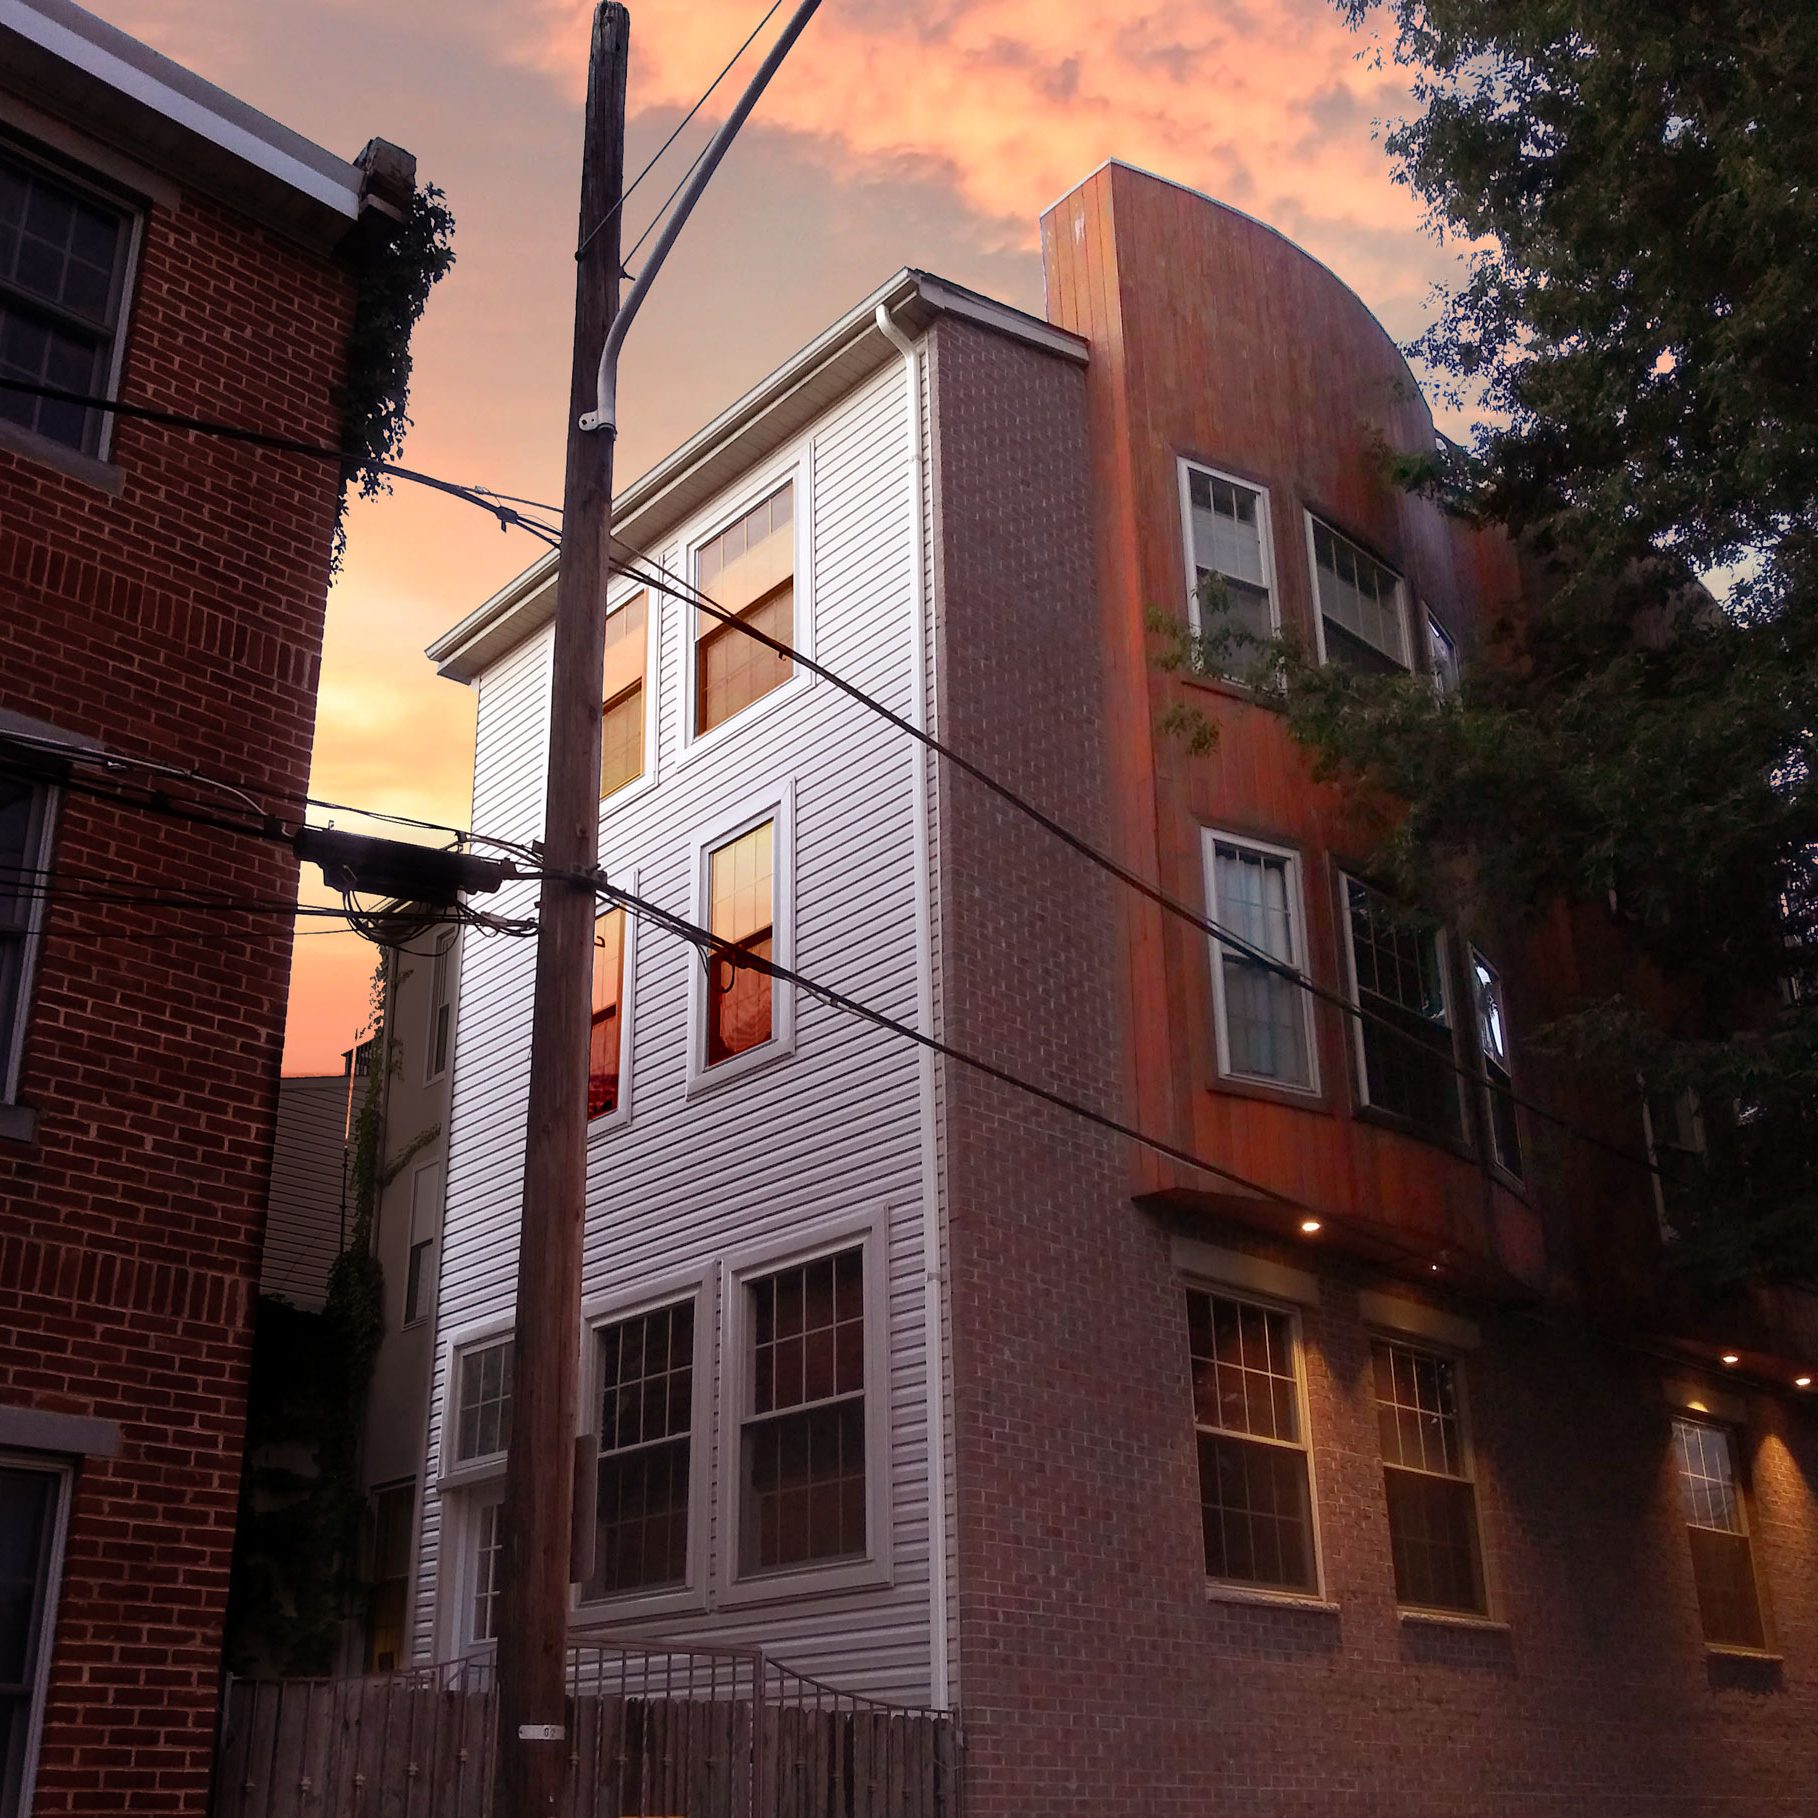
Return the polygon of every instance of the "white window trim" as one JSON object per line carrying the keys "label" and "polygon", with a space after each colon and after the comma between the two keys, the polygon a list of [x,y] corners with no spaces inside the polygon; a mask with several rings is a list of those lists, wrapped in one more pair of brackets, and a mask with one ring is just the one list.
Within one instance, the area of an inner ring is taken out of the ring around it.
{"label": "white window trim", "polygon": [[629,1619],[707,1609],[710,1577],[710,1531],[715,1502],[713,1471],[714,1347],[719,1324],[715,1298],[718,1270],[709,1264],[628,1298],[591,1298],[583,1305],[583,1394],[581,1433],[597,1442],[603,1386],[597,1335],[606,1326],[688,1301],[694,1304],[693,1397],[691,1411],[686,1579],[681,1587],[627,1592],[587,1600],[582,1584],[573,1586],[573,1608],[578,1620]]}
{"label": "white window trim", "polygon": [[19,1811],[28,1815],[34,1810],[35,1777],[39,1759],[65,1561],[66,1544],[75,1482],[74,1468],[68,1461],[30,1452],[0,1452],[0,1463],[11,1468],[37,1471],[56,1479],[56,1503],[47,1560],[43,1606],[38,1615],[38,1630],[19,1786]]}
{"label": "white window trim", "polygon": [[[0,1106],[17,1105],[26,1034],[31,1018],[38,958],[43,942],[46,908],[45,893],[39,892],[27,905],[14,1027],[0,1031]],[[50,870],[61,792],[55,783],[47,779],[37,785],[39,793],[33,821],[28,833],[25,861],[42,873]]]}
{"label": "white window trim", "polygon": [[443,1066],[436,1068],[436,1023],[439,1004],[436,989],[438,950],[432,947],[428,961],[425,1050],[423,1084],[427,1086],[438,1082],[446,1076],[453,1064],[456,1035],[456,1019],[459,994],[461,946],[458,927],[445,928],[447,943],[440,951],[447,990],[448,1032]]}
{"label": "white window trim", "polygon": [[[646,646],[643,691],[644,703],[644,766],[641,773],[599,800],[599,814],[603,818],[649,793],[659,783],[660,725],[660,629],[670,596],[651,584],[621,579],[608,591],[607,614],[608,618],[640,592],[646,595]],[[660,579],[668,580],[671,572],[666,562],[647,561],[639,564]]]}
{"label": "white window trim", "polygon": [[[710,925],[709,861],[712,853],[768,819],[773,821],[773,960],[782,967],[794,967],[794,892],[795,886],[794,785],[793,780],[745,801],[734,813],[691,841],[692,918],[700,928]],[[792,984],[772,979],[773,1032],[769,1040],[709,1067],[706,1061],[707,978],[699,956],[690,955],[688,1056],[685,1093],[691,1099],[793,1054],[796,1034],[796,993]]]}
{"label": "white window trim", "polygon": [[[1302,1310],[1298,1305],[1196,1272],[1183,1272],[1178,1278],[1182,1288],[1249,1305],[1285,1316],[1289,1322],[1303,1454],[1307,1470],[1309,1523],[1314,1582],[1309,1589],[1295,1590],[1215,1577],[1204,1572],[1203,1545],[1200,1562],[1209,1597],[1229,1596],[1240,1601],[1279,1602],[1291,1605],[1326,1605],[1328,1598],[1321,1533],[1317,1469],[1311,1424]],[[1180,1307],[1180,1341],[1186,1369],[1188,1421],[1195,1438],[1195,1516],[1202,1509],[1197,1474],[1197,1436],[1201,1426],[1192,1395],[1191,1352],[1185,1309]],[[1282,1443],[1231,1431],[1231,1438],[1265,1445]]]}
{"label": "white window trim", "polygon": [[[618,1102],[612,1110],[587,1121],[589,1144],[599,1135],[628,1126],[632,1119],[636,954],[639,919],[620,904],[624,917],[624,936],[620,990],[620,1054]],[[624,881],[620,886],[635,895],[641,891],[637,867],[608,868],[608,875]],[[615,905],[602,898],[595,914],[603,913]]]}
{"label": "white window trim", "polygon": [[457,1328],[443,1336],[441,1368],[441,1412],[437,1446],[438,1472],[436,1482],[440,1489],[451,1489],[503,1475],[506,1452],[492,1453],[476,1460],[460,1461],[454,1457],[459,1415],[459,1369],[464,1356],[514,1334],[510,1313]]}
{"label": "white window trim", "polygon": [[[1443,923],[1435,923],[1436,958],[1448,1032],[1452,1038],[1451,1061],[1455,1096],[1464,1082],[1457,1074],[1459,1028],[1451,974],[1449,931]],[[1349,884],[1353,882],[1379,896],[1386,895],[1363,878],[1340,868],[1338,872],[1339,894],[1339,917],[1343,933],[1350,1003],[1355,1011],[1362,1011],[1349,902]],[[1360,1013],[1345,1018],[1350,1023],[1359,1105],[1376,1109],[1403,1129],[1414,1128],[1402,1114],[1376,1106],[1370,1096],[1364,1018]],[[1460,1097],[1460,1132],[1457,1140],[1462,1146],[1469,1143],[1469,1126]],[[1423,1136],[1445,1143],[1444,1133],[1419,1131]]]}
{"label": "white window trim", "polygon": [[[1317,657],[1322,665],[1329,661],[1324,632],[1324,614],[1320,599],[1314,525],[1320,525],[1367,556],[1396,579],[1396,610],[1403,633],[1406,660],[1395,664],[1404,673],[1416,673],[1415,644],[1410,613],[1410,590],[1407,577],[1391,564],[1376,557],[1370,549],[1331,520],[1308,509],[1303,509],[1304,527]],[[1396,660],[1386,652],[1378,652],[1390,663]]]}
{"label": "white window trim", "polygon": [[[793,617],[792,648],[810,660],[816,655],[813,571],[813,451],[811,438],[805,438],[753,474],[735,491],[722,496],[711,514],[692,525],[683,543],[682,565],[686,590],[698,587],[698,550],[788,480],[795,484],[792,526],[794,536]],[[698,611],[691,600],[680,601],[682,700],[676,762],[679,766],[714,749],[794,700],[817,679],[797,662],[788,681],[704,734],[696,732],[697,652]]]}
{"label": "white window trim", "polygon": [[458,1658],[485,1660],[495,1656],[498,1639],[476,1640],[470,1635],[470,1620],[477,1565],[477,1524],[482,1508],[503,1503],[506,1484],[502,1473],[493,1477],[464,1484],[444,1499],[442,1530],[444,1548],[451,1539],[454,1545],[453,1570],[445,1575],[452,1594],[443,1623],[448,1642],[447,1652]]}
{"label": "white window trim", "polygon": [[[894,1520],[891,1468],[889,1293],[889,1230],[886,1210],[879,1208],[863,1219],[825,1226],[792,1242],[743,1252],[725,1260],[721,1316],[720,1471],[713,1584],[720,1605],[755,1604],[891,1583]],[[743,1485],[741,1437],[749,1374],[745,1348],[749,1334],[746,1287],[748,1280],[856,1247],[862,1249],[866,1327],[865,1386],[867,1549],[865,1558],[786,1568],[745,1578],[739,1576],[738,1551]]]}
{"label": "white window trim", "polygon": [[1272,631],[1278,635],[1281,629],[1280,593],[1277,587],[1269,490],[1256,481],[1217,468],[1188,456],[1177,457],[1179,506],[1189,628],[1197,636],[1201,631],[1191,513],[1190,476],[1196,472],[1254,494],[1258,501],[1258,532],[1262,566]]}
{"label": "white window trim", "polygon": [[[1221,911],[1216,886],[1216,847],[1221,842],[1285,861],[1293,914],[1293,951],[1290,962],[1303,978],[1312,979],[1307,943],[1306,903],[1301,855],[1296,850],[1220,829],[1202,827],[1202,860],[1206,898],[1214,921],[1229,927]],[[1235,1071],[1231,1063],[1226,1012],[1223,958],[1225,943],[1210,937],[1217,1066],[1221,1077],[1317,1099],[1323,1094],[1311,992],[1296,990],[1308,1062],[1308,1082],[1298,1083]]]}
{"label": "white window trim", "polygon": [[[404,1278],[401,1287],[399,1330],[414,1330],[433,1318],[439,1291],[443,1210],[446,1194],[445,1158],[438,1156],[418,1163],[412,1168],[405,1210],[407,1219]],[[431,1263],[430,1286],[422,1309],[414,1318],[407,1317],[411,1262],[418,1240],[416,1232],[416,1195],[419,1181],[432,1168],[442,1175],[437,1192],[432,1231],[428,1241],[431,1247]]]}

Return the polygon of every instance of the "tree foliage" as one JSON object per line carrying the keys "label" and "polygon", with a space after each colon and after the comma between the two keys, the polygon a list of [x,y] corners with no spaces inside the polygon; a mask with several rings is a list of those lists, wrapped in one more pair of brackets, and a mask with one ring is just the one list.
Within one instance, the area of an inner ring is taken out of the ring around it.
{"label": "tree foliage", "polygon": [[1466,919],[1518,919],[1562,902],[1618,919],[1637,964],[1545,1034],[1580,1060],[1663,1092],[1695,1092],[1711,1150],[1711,1172],[1680,1253],[1708,1275],[1818,1273],[1818,593],[1818,9],[1774,4],[1615,5],[1611,0],[1335,0],[1354,23],[1386,26],[1392,55],[1411,72],[1417,111],[1387,135],[1399,175],[1426,203],[1432,228],[1467,245],[1463,272],[1410,352],[1443,389],[1482,408],[1485,423],[1467,452],[1416,461],[1406,478],[1519,538],[1534,583],[1520,619],[1487,627],[1457,697],[1440,699],[1424,677],[1371,678],[1319,665],[1291,639],[1256,653],[1256,680],[1272,691],[1321,768],[1377,814],[1386,868]]}

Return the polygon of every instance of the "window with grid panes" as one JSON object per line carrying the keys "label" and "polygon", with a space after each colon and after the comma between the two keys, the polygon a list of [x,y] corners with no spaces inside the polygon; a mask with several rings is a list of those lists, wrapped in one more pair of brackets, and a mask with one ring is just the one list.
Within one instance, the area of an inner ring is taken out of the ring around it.
{"label": "window with grid panes", "polygon": [[[787,646],[794,643],[794,483],[790,480],[697,550],[696,587],[715,605],[735,615],[739,621]],[[695,612],[695,733],[707,733],[780,686],[793,674],[793,660],[772,650],[733,625],[698,607]]]}
{"label": "window with grid panes", "polygon": [[864,1274],[863,1251],[854,1248],[747,1280],[745,1410],[741,1422],[739,1560],[742,1574],[864,1556],[868,1548]]}
{"label": "window with grid panes", "polygon": [[1335,530],[1314,518],[1312,532],[1315,588],[1327,660],[1370,673],[1389,673],[1410,668],[1400,577]]}
{"label": "window with grid panes", "polygon": [[462,1616],[464,1645],[489,1644],[497,1639],[497,1612],[502,1550],[502,1483],[471,1495],[469,1513],[469,1557]]}
{"label": "window with grid panes", "polygon": [[46,786],[19,778],[0,777],[0,1104],[12,1100],[16,1086],[15,1060],[23,1039],[34,934],[34,914],[41,874],[49,865],[50,792]]}
{"label": "window with grid panes", "polygon": [[601,1390],[594,1571],[583,1594],[597,1598],[680,1585],[687,1579],[696,1306],[688,1300],[601,1327],[597,1337]]}
{"label": "window with grid panes", "polygon": [[759,1046],[770,1039],[774,1028],[774,981],[765,971],[739,963],[744,954],[763,961],[772,958],[775,914],[775,821],[767,820],[711,851],[708,858],[709,926],[712,933],[735,951],[715,950],[707,971],[705,1056],[708,1067]]}
{"label": "window with grid panes", "polygon": [[1485,1610],[1475,1491],[1453,1360],[1390,1343],[1378,1342],[1373,1348],[1375,1394],[1398,1603],[1411,1607],[1471,1613]]}
{"label": "window with grid panes", "polygon": [[[1219,969],[1217,996],[1226,1069],[1232,1074],[1295,1086],[1312,1084],[1309,997],[1299,985],[1224,941],[1214,941],[1214,962]],[[1297,871],[1291,858],[1214,837],[1210,881],[1214,920],[1262,953],[1297,971],[1304,971],[1305,954]]]}
{"label": "window with grid panes", "polygon": [[1317,1589],[1309,1471],[1294,1321],[1284,1312],[1190,1286],[1185,1295],[1198,1454],[1205,1568],[1209,1579],[1307,1594]]}
{"label": "window with grid panes", "polygon": [[644,770],[645,676],[648,642],[648,595],[640,591],[611,609],[606,620],[602,692],[602,748],[600,793],[603,799],[641,776]]}
{"label": "window with grid panes", "polygon": [[591,1119],[615,1111],[619,1102],[624,1034],[622,1015],[626,918],[623,908],[614,908],[596,917],[594,941],[588,1089],[588,1114]]}
{"label": "window with grid panes", "polygon": [[1462,1126],[1449,995],[1445,984],[1443,942],[1437,923],[1408,911],[1379,892],[1347,876],[1343,881],[1348,935],[1359,1009],[1366,1013],[1356,1023],[1366,1101],[1435,1134],[1456,1138]]}
{"label": "window with grid panes", "polygon": [[[0,375],[90,396],[108,393],[121,320],[133,214],[58,171],[0,145]],[[0,418],[90,455],[101,447],[104,417],[81,406],[17,392],[0,391]]]}
{"label": "window with grid panes", "polygon": [[1519,1178],[1523,1170],[1510,1058],[1508,1024],[1500,975],[1479,952],[1472,951],[1472,982],[1475,995],[1480,1049],[1485,1069],[1487,1117],[1494,1159],[1506,1172]]}
{"label": "window with grid panes", "polygon": [[505,1339],[461,1352],[458,1376],[454,1456],[457,1463],[466,1464],[505,1453],[510,1441],[512,1398],[512,1343]]}
{"label": "window with grid panes", "polygon": [[1264,495],[1258,490],[1191,464],[1184,464],[1193,586],[1196,602],[1214,582],[1223,589],[1226,614],[1234,627],[1261,641],[1274,632],[1274,615],[1269,587],[1265,541],[1267,521]]}
{"label": "window with grid panes", "polygon": [[1766,1648],[1766,1630],[1756,1578],[1745,1504],[1738,1478],[1733,1434],[1728,1428],[1678,1417],[1673,1424],[1675,1448],[1703,1634],[1708,1643],[1759,1650]]}

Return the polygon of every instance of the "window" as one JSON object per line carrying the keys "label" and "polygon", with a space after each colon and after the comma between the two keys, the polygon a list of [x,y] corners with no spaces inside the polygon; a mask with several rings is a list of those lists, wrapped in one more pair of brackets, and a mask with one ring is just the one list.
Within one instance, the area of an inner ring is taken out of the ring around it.
{"label": "window", "polygon": [[678,1586],[687,1582],[695,1373],[695,1302],[689,1299],[601,1327],[597,1336],[601,1392],[594,1570],[582,1595],[589,1599]]}
{"label": "window", "polygon": [[[696,586],[711,602],[736,616],[740,622],[788,646],[795,644],[795,574],[794,480],[779,487],[723,531],[700,546],[696,554]],[[785,683],[794,672],[793,659],[772,651],[733,625],[699,609],[695,610],[695,734],[709,732]]]}
{"label": "window", "polygon": [[862,1558],[868,1550],[868,1486],[864,1251],[859,1246],[744,1280],[745,1377],[739,1435],[740,1497],[737,1559],[743,1576],[807,1564]]}
{"label": "window", "polygon": [[1707,1188],[1705,1131],[1696,1093],[1685,1090],[1678,1092],[1644,1091],[1643,1104],[1646,1135],[1654,1170],[1653,1182],[1659,1228],[1664,1241],[1676,1241],[1683,1226],[1696,1215],[1699,1197]]}
{"label": "window", "polygon": [[1229,626],[1261,641],[1270,638],[1276,629],[1271,582],[1267,496],[1263,491],[1191,463],[1180,463],[1191,594],[1190,617],[1196,630],[1216,629],[1201,622],[1200,604],[1204,590],[1215,582],[1222,584]]}
{"label": "window", "polygon": [[431,968],[425,1084],[433,1082],[445,1072],[449,1061],[452,1029],[452,995],[455,935],[450,931],[435,948]]}
{"label": "window", "polygon": [[42,882],[49,863],[51,804],[49,787],[17,778],[0,777],[0,1104],[15,1099],[28,1002]]}
{"label": "window", "polygon": [[1471,955],[1480,1047],[1486,1074],[1486,1107],[1493,1159],[1508,1173],[1519,1178],[1523,1171],[1508,1039],[1508,1026],[1500,976],[1475,949]]}
{"label": "window", "polygon": [[[52,168],[0,148],[0,375],[87,395],[112,392],[134,217],[128,210]],[[104,416],[77,405],[16,392],[0,392],[0,418],[85,454],[98,454],[106,440]]]}
{"label": "window", "polygon": [[405,1286],[404,1323],[408,1324],[426,1317],[432,1309],[435,1289],[435,1245],[440,1219],[442,1192],[442,1164],[438,1161],[425,1163],[414,1170],[411,1182],[409,1244]]}
{"label": "window", "polygon": [[1186,1290],[1186,1311],[1198,1454],[1206,1576],[1221,1582],[1312,1594],[1317,1586],[1308,1456],[1294,1321],[1286,1312],[1191,1287]]}
{"label": "window", "polygon": [[1432,612],[1428,611],[1425,616],[1430,670],[1435,691],[1443,697],[1455,695],[1459,689],[1460,675],[1459,658],[1456,643]]}
{"label": "window", "polygon": [[1411,667],[1400,578],[1349,540],[1317,519],[1309,519],[1322,654],[1325,660],[1368,672],[1387,673]]}
{"label": "window", "polygon": [[705,1065],[712,1067],[770,1041],[775,1025],[774,980],[762,970],[738,963],[743,954],[761,960],[772,959],[776,896],[774,819],[767,819],[708,853],[709,931],[730,945],[735,951],[715,950],[707,964]]}
{"label": "window", "polygon": [[643,775],[645,764],[645,682],[648,647],[648,594],[639,592],[609,608],[605,628],[605,650],[602,689],[602,749],[600,794],[604,799]]}
{"label": "window", "polygon": [[460,1352],[457,1374],[458,1388],[454,1461],[460,1466],[503,1457],[509,1447],[512,1403],[512,1343],[509,1337]]}
{"label": "window", "polygon": [[68,1475],[63,1469],[18,1458],[0,1458],[0,1818],[21,1818],[32,1809],[32,1774],[49,1659]]}
{"label": "window", "polygon": [[1446,1358],[1380,1341],[1373,1346],[1375,1394],[1398,1603],[1415,1608],[1481,1613],[1486,1609],[1475,1494],[1454,1362]]}
{"label": "window", "polygon": [[465,1649],[486,1646],[497,1641],[498,1600],[502,1559],[502,1508],[504,1489],[502,1481],[468,1494],[465,1526],[467,1549],[460,1591],[460,1645]]}
{"label": "window", "polygon": [[589,1119],[609,1114],[619,1108],[625,1023],[623,1012],[626,911],[617,907],[598,916],[595,923],[588,1095]]}
{"label": "window", "polygon": [[[1299,985],[1224,942],[1213,941],[1214,989],[1220,1068],[1228,1074],[1310,1089],[1314,1083],[1310,999]],[[1304,975],[1306,968],[1305,936],[1296,859],[1286,852],[1242,844],[1207,833],[1208,887],[1213,920],[1263,953]]]}
{"label": "window", "polygon": [[1462,1128],[1449,1000],[1445,982],[1443,936],[1438,926],[1352,878],[1343,878],[1350,957],[1358,1007],[1366,1014],[1355,1020],[1364,1098],[1368,1104],[1401,1117],[1430,1133],[1456,1139]]}
{"label": "window", "polygon": [[371,1508],[371,1561],[368,1579],[365,1670],[370,1673],[392,1672],[400,1666],[405,1658],[412,1526],[415,1507],[415,1484],[409,1482],[375,1491]]}
{"label": "window", "polygon": [[1677,1417],[1673,1423],[1678,1468],[1704,1639],[1714,1645],[1760,1650],[1766,1648],[1766,1631],[1756,1578],[1743,1494],[1738,1479],[1733,1433],[1725,1427]]}

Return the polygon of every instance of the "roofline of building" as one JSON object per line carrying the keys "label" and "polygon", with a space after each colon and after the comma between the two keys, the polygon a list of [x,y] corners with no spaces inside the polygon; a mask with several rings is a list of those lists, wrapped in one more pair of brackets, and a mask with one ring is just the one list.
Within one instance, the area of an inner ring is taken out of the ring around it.
{"label": "roofline of building", "polygon": [[268,206],[276,225],[309,242],[335,246],[361,214],[365,183],[361,166],[340,158],[68,0],[0,0],[0,68],[30,103],[67,118],[155,167],[171,168],[174,160],[238,202]]}
{"label": "roofline of building", "polygon": [[[615,535],[644,548],[690,513],[701,498],[704,475],[732,474],[748,468],[827,408],[826,399],[806,393],[811,381],[836,369],[847,391],[898,355],[876,324],[879,307],[911,334],[922,332],[937,315],[955,316],[1083,365],[1090,353],[1085,339],[1021,310],[921,270],[904,268],[815,337],[775,371],[618,494],[613,505]],[[427,647],[426,654],[445,678],[468,682],[552,618],[559,553],[551,549]]]}

